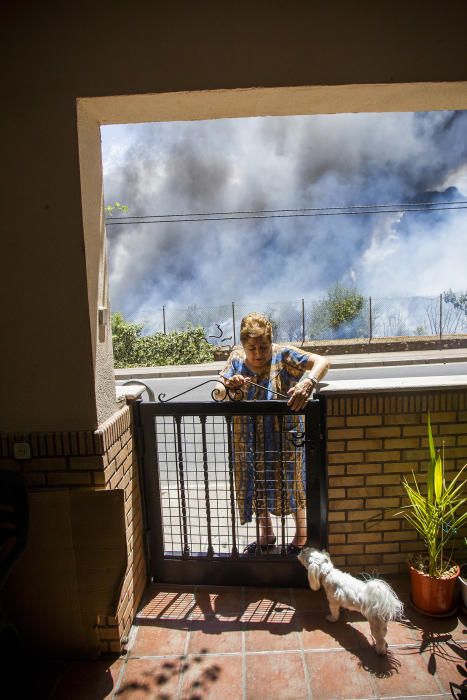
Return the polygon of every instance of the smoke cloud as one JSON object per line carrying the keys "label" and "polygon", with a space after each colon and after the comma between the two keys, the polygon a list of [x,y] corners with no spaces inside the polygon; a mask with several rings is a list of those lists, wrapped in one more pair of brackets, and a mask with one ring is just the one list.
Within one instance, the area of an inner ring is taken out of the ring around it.
{"label": "smoke cloud", "polygon": [[[105,194],[106,203],[120,202],[128,205],[130,216],[348,206],[353,205],[467,200],[467,112],[434,112],[275,117],[111,126],[102,127]],[[267,302],[318,298],[335,282],[356,286],[363,294],[375,297],[433,295],[450,288],[466,289],[467,210],[401,213],[180,223],[138,224],[108,227],[111,305],[130,319],[146,318],[163,306],[194,304],[210,306],[245,301],[251,309]]]}

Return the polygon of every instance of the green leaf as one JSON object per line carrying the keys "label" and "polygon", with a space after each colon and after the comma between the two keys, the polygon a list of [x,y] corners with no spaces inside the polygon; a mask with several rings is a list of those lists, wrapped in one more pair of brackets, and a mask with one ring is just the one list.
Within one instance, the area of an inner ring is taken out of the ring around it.
{"label": "green leaf", "polygon": [[430,414],[428,414],[427,420],[428,438],[430,454],[430,463],[428,468],[427,483],[427,496],[429,501],[433,503],[434,493],[434,475],[436,460],[436,453],[432,433],[430,418]]}
{"label": "green leaf", "polygon": [[441,498],[443,490],[443,480],[444,474],[442,458],[438,455],[435,463],[434,472],[434,484],[435,498],[438,503]]}

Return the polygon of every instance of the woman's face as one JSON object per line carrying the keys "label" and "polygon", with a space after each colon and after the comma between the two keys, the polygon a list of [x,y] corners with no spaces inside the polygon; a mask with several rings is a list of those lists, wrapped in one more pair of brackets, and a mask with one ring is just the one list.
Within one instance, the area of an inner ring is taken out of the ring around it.
{"label": "woman's face", "polygon": [[272,355],[272,343],[266,335],[260,335],[262,336],[250,337],[243,343],[247,364],[254,372],[259,372],[270,362]]}

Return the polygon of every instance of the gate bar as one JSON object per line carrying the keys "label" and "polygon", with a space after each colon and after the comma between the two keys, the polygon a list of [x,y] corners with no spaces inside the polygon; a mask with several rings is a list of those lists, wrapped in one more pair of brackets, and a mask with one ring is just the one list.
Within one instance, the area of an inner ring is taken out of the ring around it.
{"label": "gate bar", "polygon": [[214,556],[214,552],[212,544],[211,519],[210,501],[209,492],[208,462],[207,457],[206,425],[207,416],[200,416],[201,427],[202,431],[203,468],[204,485],[205,491],[206,513],[206,518],[208,542],[207,554],[208,558],[212,558]]}
{"label": "gate bar", "polygon": [[282,434],[283,428],[283,416],[278,416],[279,430],[279,451],[281,456],[280,477],[281,505],[281,555],[285,557],[286,553],[285,537],[286,533],[285,524],[285,462],[283,456],[283,438]]}
{"label": "gate bar", "polygon": [[232,416],[226,416],[227,429],[228,451],[229,482],[231,519],[232,529],[232,558],[238,558],[238,551],[236,539],[236,520],[235,507],[234,484],[234,469],[233,458],[232,435]]}
{"label": "gate bar", "polygon": [[184,477],[184,472],[183,455],[181,435],[181,415],[175,416],[178,457],[178,471],[180,483],[181,512],[182,520],[183,539],[184,543],[183,552],[183,557],[188,557],[190,552],[188,542],[187,514],[186,513],[186,499]]}

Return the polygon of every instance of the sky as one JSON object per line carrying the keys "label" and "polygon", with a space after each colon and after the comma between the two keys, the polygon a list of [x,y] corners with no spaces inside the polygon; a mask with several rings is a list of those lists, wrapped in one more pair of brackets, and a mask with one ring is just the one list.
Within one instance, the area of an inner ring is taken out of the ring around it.
{"label": "sky", "polygon": [[[338,207],[467,200],[467,112],[350,114],[232,119],[107,126],[101,127],[105,204],[120,202],[128,206],[130,216]],[[466,290],[467,208],[447,211],[409,212],[350,215],[113,225],[107,227],[111,308],[132,320],[147,319],[154,310],[192,304],[207,306],[244,302],[251,310],[269,302],[320,299],[335,282],[358,289],[363,295],[375,297],[434,296],[447,289]]]}

